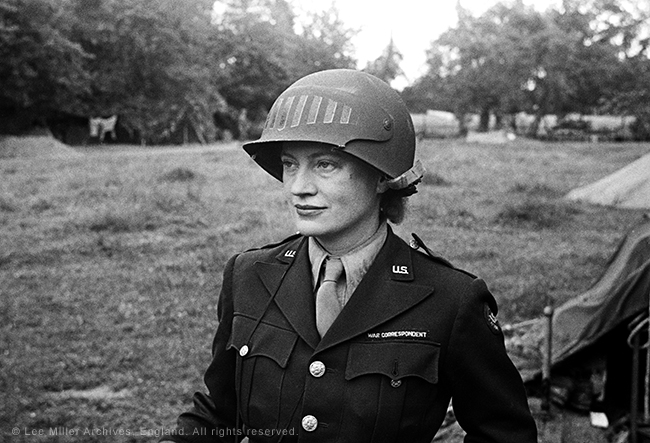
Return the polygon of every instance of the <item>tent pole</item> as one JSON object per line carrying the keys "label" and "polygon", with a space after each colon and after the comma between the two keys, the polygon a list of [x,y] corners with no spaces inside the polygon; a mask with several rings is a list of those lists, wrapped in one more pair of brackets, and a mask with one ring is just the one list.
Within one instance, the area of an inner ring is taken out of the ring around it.
{"label": "tent pole", "polygon": [[637,443],[638,439],[639,417],[639,410],[640,366],[640,356],[641,348],[646,349],[650,346],[650,339],[645,344],[641,344],[640,332],[645,328],[649,327],[650,318],[645,316],[645,313],[641,313],[629,323],[628,328],[630,332],[627,339],[627,344],[633,349],[632,360],[632,375],[630,399],[630,414],[629,418],[630,422],[630,443]]}
{"label": "tent pole", "polygon": [[638,426],[638,399],[639,377],[639,366],[640,340],[638,334],[635,334],[632,339],[633,356],[632,360],[632,381],[631,394],[630,417],[630,443],[637,443],[638,436],[637,432]]}
{"label": "tent pole", "polygon": [[[645,370],[644,387],[644,424],[647,425],[650,421],[650,412],[649,408],[650,394],[650,321],[648,321],[648,342],[646,345],[646,366]],[[648,319],[650,320],[650,299],[648,304],[649,312],[648,311],[649,316]]]}
{"label": "tent pole", "polygon": [[548,413],[550,409],[551,383],[551,370],[552,348],[552,325],[554,309],[550,298],[547,305],[544,309],[544,314],[547,318],[546,337],[546,349],[542,371],[542,388],[543,394],[541,407],[544,412]]}

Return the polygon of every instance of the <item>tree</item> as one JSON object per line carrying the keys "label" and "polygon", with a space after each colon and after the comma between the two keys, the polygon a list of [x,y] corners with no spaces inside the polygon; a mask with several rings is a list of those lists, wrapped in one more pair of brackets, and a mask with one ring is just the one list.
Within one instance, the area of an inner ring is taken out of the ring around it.
{"label": "tree", "polygon": [[[522,88],[531,69],[532,62],[529,45],[530,36],[536,32],[540,26],[540,18],[531,8],[527,7],[519,0],[510,5],[497,4],[480,17],[473,17],[458,4],[457,8],[459,17],[458,25],[444,33],[434,42],[428,53],[428,80],[416,82],[417,89],[435,84],[435,90],[438,95],[438,109],[444,109],[455,113],[462,123],[467,112],[475,112],[481,116],[481,130],[487,130],[490,114],[496,114],[498,118],[507,111],[511,111],[521,99]],[[412,95],[426,95],[425,90],[420,94],[408,92]]]}
{"label": "tree", "polygon": [[209,141],[215,134],[214,121],[224,117],[239,126],[246,126],[248,120],[263,121],[276,96],[297,78],[320,69],[353,66],[350,43],[351,31],[344,26],[335,8],[311,15],[300,27],[288,0],[183,0],[14,0],[0,0],[0,111],[6,114],[21,112],[47,120],[47,113],[66,112],[78,117],[119,115],[119,124],[144,142],[167,142],[189,127],[201,141]]}
{"label": "tree", "polygon": [[73,36],[93,58],[87,62],[87,70],[92,73],[92,88],[84,109],[88,115],[119,114],[121,124],[143,141],[156,142],[167,140],[184,125],[189,125],[200,141],[207,141],[214,136],[213,114],[223,105],[223,100],[211,82],[215,61],[210,55],[209,35],[210,27],[211,1],[197,0],[178,2],[171,0],[160,0],[144,3],[138,0],[70,0],[70,13],[78,17]]}
{"label": "tree", "polygon": [[[643,45],[643,40],[639,40],[640,30],[649,15],[640,8],[634,9],[623,0],[594,0],[590,1],[566,0],[560,10],[550,10],[542,14],[516,0],[509,3],[497,4],[480,17],[473,17],[458,4],[459,20],[458,26],[449,30],[433,43],[428,55],[429,72],[404,95],[420,101],[421,107],[423,98],[431,100],[431,92],[435,93],[438,105],[457,114],[460,120],[466,112],[478,113],[481,117],[480,130],[486,130],[490,115],[496,115],[498,122],[501,115],[522,111],[536,113],[538,123],[543,115],[550,113],[561,115],[571,112],[590,113],[598,108],[604,97],[611,96],[618,86],[623,61],[633,49]],[[532,128],[536,133],[536,124]]]}
{"label": "tree", "polygon": [[347,68],[353,68],[357,65],[353,53],[352,39],[358,31],[348,27],[341,18],[338,10],[334,5],[330,5],[328,9],[311,13],[306,16],[303,22],[299,24],[299,30],[296,37],[295,51],[292,58],[295,62],[291,75],[293,80],[300,78],[307,74],[326,69]]}
{"label": "tree", "polygon": [[222,119],[233,121],[245,110],[247,118],[259,124],[266,116],[276,97],[288,86],[300,77],[319,70],[354,66],[354,60],[349,55],[351,51],[350,40],[352,32],[344,26],[335,7],[331,7],[325,11],[309,14],[301,24],[296,23],[296,16],[285,0],[229,0],[220,4],[216,30],[213,34],[214,43],[223,73],[218,88],[228,104],[228,110]]}
{"label": "tree", "polygon": [[622,77],[623,83],[620,89],[607,103],[606,109],[622,115],[629,115],[634,116],[635,120],[631,128],[635,138],[638,140],[650,140],[650,59],[647,57],[637,57],[629,62],[626,67],[626,75]]}
{"label": "tree", "polygon": [[[648,17],[648,12],[632,6],[624,0],[598,0],[588,1],[564,0],[561,10],[549,11],[546,17],[547,28],[535,38],[538,70],[528,81],[529,86],[528,105],[536,111],[536,124],[544,114],[551,113],[562,116],[570,112],[586,113],[597,112],[607,98],[614,96],[621,85],[621,76],[625,75],[625,61],[639,44],[638,37]],[[537,124],[531,127],[531,132],[536,132]]]}
{"label": "tree", "polygon": [[212,34],[213,44],[222,74],[217,80],[217,87],[229,105],[231,113],[238,113],[245,108],[251,120],[260,120],[264,118],[274,99],[290,81],[290,45],[294,38],[293,26],[295,17],[285,0],[230,0],[222,2],[222,12],[216,19],[216,26]]}
{"label": "tree", "polygon": [[364,70],[365,71],[383,80],[387,83],[390,84],[394,79],[403,74],[403,70],[399,67],[403,59],[403,56],[395,46],[392,36],[391,37],[388,45],[384,50],[380,57],[373,61],[368,63]]}
{"label": "tree", "polygon": [[1,0],[0,5],[0,84],[0,111],[20,114],[20,120],[25,123],[25,127],[17,128],[23,130],[33,123],[43,124],[47,117],[57,111],[73,112],[90,89],[90,76],[85,63],[92,57],[79,44],[69,38],[69,32],[75,21],[67,15],[61,2],[53,0]]}
{"label": "tree", "polygon": [[611,89],[601,102],[601,110],[605,112],[633,116],[635,120],[631,127],[634,137],[638,140],[650,140],[650,52],[648,46],[650,42],[650,38],[644,38],[637,43],[636,52],[630,54],[622,61],[621,66],[616,76],[616,87]]}

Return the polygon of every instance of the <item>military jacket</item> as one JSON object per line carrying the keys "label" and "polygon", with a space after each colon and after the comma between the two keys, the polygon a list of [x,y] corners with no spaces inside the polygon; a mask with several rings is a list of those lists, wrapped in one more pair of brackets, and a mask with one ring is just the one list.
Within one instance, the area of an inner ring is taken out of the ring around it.
{"label": "military jacket", "polygon": [[208,392],[195,394],[193,408],[179,417],[177,441],[236,441],[247,435],[251,442],[353,443],[430,443],[444,420],[451,398],[457,420],[467,434],[465,442],[536,443],[536,425],[530,414],[522,381],[505,351],[503,335],[496,321],[496,303],[482,280],[451,267],[412,248],[389,230],[388,237],[370,269],[322,340],[315,326],[315,307],[306,238],[297,236],[279,245],[238,254],[227,263],[219,303],[219,323],[213,344],[213,359],[204,377]]}

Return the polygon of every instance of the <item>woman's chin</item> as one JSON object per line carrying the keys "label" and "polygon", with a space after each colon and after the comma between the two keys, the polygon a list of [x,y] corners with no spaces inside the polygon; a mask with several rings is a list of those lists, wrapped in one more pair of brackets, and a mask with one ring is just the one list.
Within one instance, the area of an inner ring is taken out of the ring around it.
{"label": "woman's chin", "polygon": [[321,227],[314,223],[297,221],[296,226],[296,231],[305,236],[316,237],[324,234],[325,230]]}

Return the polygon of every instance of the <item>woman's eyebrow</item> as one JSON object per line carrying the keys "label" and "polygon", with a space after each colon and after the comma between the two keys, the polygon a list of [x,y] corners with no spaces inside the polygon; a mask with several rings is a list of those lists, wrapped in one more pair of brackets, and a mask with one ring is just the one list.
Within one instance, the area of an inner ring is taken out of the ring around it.
{"label": "woman's eyebrow", "polygon": [[309,155],[308,158],[311,159],[316,159],[325,157],[328,158],[340,159],[341,155],[337,153],[329,151],[325,152],[317,152]]}
{"label": "woman's eyebrow", "polygon": [[293,159],[294,158],[295,158],[292,154],[284,152],[281,152],[280,155],[281,159],[283,157],[289,157]]}
{"label": "woman's eyebrow", "polygon": [[[333,159],[339,159],[343,157],[339,153],[331,151],[327,151],[325,152],[315,152],[307,155],[307,160],[312,161],[317,160],[322,158]],[[292,154],[287,152],[281,152],[280,155],[281,159],[283,157],[294,159],[297,157]]]}

